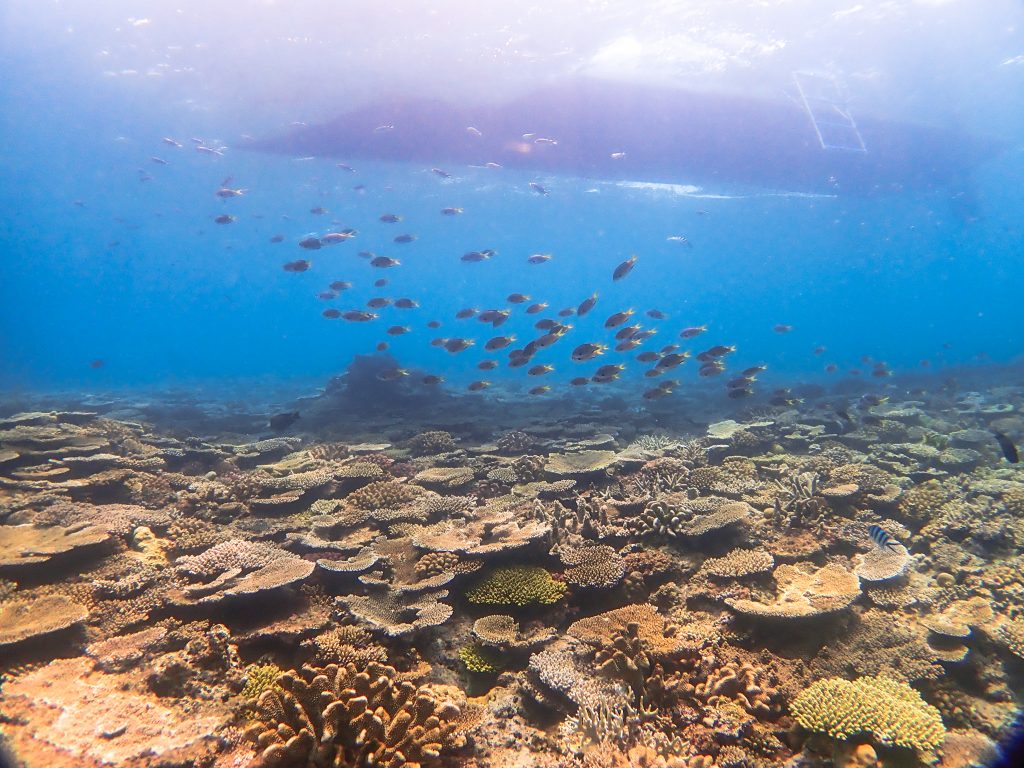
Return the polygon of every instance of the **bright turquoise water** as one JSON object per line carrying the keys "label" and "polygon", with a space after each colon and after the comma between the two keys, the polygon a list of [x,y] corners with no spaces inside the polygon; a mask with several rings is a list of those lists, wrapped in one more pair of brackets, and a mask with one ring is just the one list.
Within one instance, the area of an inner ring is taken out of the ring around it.
{"label": "bright turquoise water", "polygon": [[[455,178],[444,182],[422,167],[404,167],[351,159],[355,174],[337,169],[334,159],[299,160],[246,152],[233,146],[250,126],[136,95],[136,101],[108,81],[62,76],[22,51],[7,54],[0,94],[0,224],[3,271],[0,322],[5,387],[95,389],[248,379],[319,380],[341,372],[352,358],[386,339],[401,365],[443,375],[459,388],[476,377],[484,341],[501,332],[533,339],[532,323],[599,291],[601,303],[566,338],[534,359],[556,365],[549,384],[591,371],[568,360],[573,345],[610,337],[600,326],[610,312],[635,307],[641,323],[660,332],[637,352],[671,343],[684,326],[707,324],[710,330],[687,348],[736,344],[729,373],[760,362],[771,366],[762,380],[770,384],[823,379],[825,364],[866,369],[861,356],[886,361],[895,373],[917,371],[926,359],[937,375],[950,366],[1010,362],[1020,354],[1019,303],[1024,277],[1020,228],[1022,156],[1015,146],[962,182],[980,199],[979,219],[966,222],[949,203],[951,190],[877,198],[766,196],[764,191],[709,187],[694,197],[578,179],[544,178],[552,193],[542,198],[527,188],[532,177],[503,170],[449,168]],[[552,309],[531,317],[519,311],[497,332],[473,320],[453,320],[461,307],[503,307],[510,292],[524,292]],[[362,325],[320,317],[325,307],[359,308],[372,296],[410,297],[422,304],[419,310],[384,309],[380,321]],[[331,218],[360,231],[354,241],[308,253],[295,245],[305,234],[328,231]],[[477,338],[477,348],[454,357],[428,344],[436,336]],[[676,372],[685,384],[724,398],[724,381],[699,381],[692,361]],[[230,146],[222,158],[194,152],[189,138],[219,136]],[[377,271],[356,255],[361,249],[398,257],[402,267]],[[333,280],[350,280],[355,287],[330,304],[315,298]],[[632,252],[639,255],[638,267],[626,280],[613,285],[610,271]],[[213,193],[227,176],[249,192],[241,198],[221,202]],[[524,371],[501,368],[482,375],[493,380],[538,383]],[[499,253],[488,263],[462,264],[461,253],[487,247]],[[314,264],[306,274],[285,273],[282,263],[307,256]],[[406,337],[390,338],[383,331],[395,323],[414,327]],[[536,267],[525,262],[533,252],[553,253],[553,261]],[[403,231],[419,235],[413,244],[395,245],[390,239]],[[670,318],[659,323],[642,316],[648,308],[662,309]],[[377,222],[385,211],[403,215],[400,225]],[[446,205],[466,208],[460,217],[439,215]],[[644,367],[631,361],[624,378],[639,377]],[[222,227],[212,220],[223,212],[238,220]],[[693,247],[666,241],[669,235],[686,235]],[[772,332],[777,322],[794,326],[785,336]],[[185,145],[178,150],[160,141],[170,135]],[[444,323],[436,333],[424,326],[432,318]],[[381,276],[391,280],[382,290],[371,286]],[[308,212],[317,205],[330,210],[325,217]]]}

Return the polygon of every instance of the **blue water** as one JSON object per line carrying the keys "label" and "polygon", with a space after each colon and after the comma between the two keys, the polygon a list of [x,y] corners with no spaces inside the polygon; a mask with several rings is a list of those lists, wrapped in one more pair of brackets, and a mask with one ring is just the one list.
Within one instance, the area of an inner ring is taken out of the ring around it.
{"label": "blue water", "polygon": [[[787,191],[707,187],[694,196],[580,179],[529,176],[505,170],[449,168],[454,178],[442,181],[427,169],[347,158],[357,173],[339,170],[336,158],[296,159],[250,153],[232,146],[248,125],[143,98],[143,110],[109,82],[64,81],[31,57],[9,55],[0,97],[0,233],[4,270],[0,292],[3,387],[15,389],[107,389],[245,380],[325,380],[385,339],[402,367],[441,375],[459,389],[476,378],[534,386],[525,368],[480,372],[474,366],[486,356],[482,346],[492,335],[516,334],[522,344],[538,335],[532,324],[599,291],[599,305],[562,340],[533,359],[556,367],[543,381],[557,387],[603,363],[624,361],[639,396],[644,366],[629,359],[638,352],[675,342],[682,327],[706,324],[709,332],[684,347],[697,352],[715,343],[736,345],[729,372],[711,383],[698,379],[693,360],[671,375],[692,388],[706,387],[710,396],[724,397],[724,378],[749,365],[768,363],[767,384],[828,380],[825,365],[836,364],[835,380],[864,365],[862,357],[885,361],[895,374],[956,366],[1006,363],[1020,356],[1019,303],[1024,277],[1020,227],[1022,154],[1016,145],[964,182],[981,200],[977,220],[965,220],[950,203],[950,189],[870,199],[776,194]],[[583,341],[610,341],[601,323],[611,312],[633,307],[643,327],[658,327],[656,336],[629,356],[610,353],[589,366],[570,362],[569,351]],[[546,313],[526,316],[521,305],[501,329],[453,317],[462,307],[501,308],[512,291],[551,304]],[[373,324],[323,319],[324,308],[359,309],[373,296],[410,297],[422,305],[418,310],[385,309]],[[357,228],[356,239],[311,253],[296,246],[301,237],[343,227]],[[428,344],[436,336],[474,338],[477,346],[456,356]],[[199,154],[188,139],[217,135],[229,145],[223,157]],[[356,255],[362,249],[399,258],[402,266],[380,271]],[[612,268],[632,253],[640,257],[635,271],[619,284],[611,281]],[[334,302],[315,297],[335,279],[355,285]],[[247,193],[223,202],[213,193],[228,176]],[[493,260],[473,265],[459,261],[464,251],[496,248]],[[301,275],[282,271],[283,262],[309,257],[314,267]],[[383,330],[396,323],[414,328],[404,337],[388,337]],[[536,251],[554,255],[547,264],[529,265],[525,259]],[[390,241],[404,231],[419,236],[411,245]],[[539,197],[527,185],[542,180],[551,194]],[[669,314],[664,322],[643,316],[652,307]],[[379,223],[382,213],[401,214],[400,224]],[[466,209],[460,217],[439,215],[449,205]],[[238,217],[228,226],[213,223],[222,212]],[[161,142],[171,135],[184,145],[179,150]],[[787,335],[772,332],[778,323],[794,326]],[[434,318],[444,324],[436,333],[425,326]],[[683,234],[691,247],[665,240]],[[390,280],[384,289],[371,286],[381,276]]]}

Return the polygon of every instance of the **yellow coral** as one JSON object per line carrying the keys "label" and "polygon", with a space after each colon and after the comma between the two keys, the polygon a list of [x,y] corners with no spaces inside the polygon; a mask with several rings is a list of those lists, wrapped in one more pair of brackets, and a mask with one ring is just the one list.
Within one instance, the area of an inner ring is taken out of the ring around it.
{"label": "yellow coral", "polygon": [[272,664],[252,665],[246,669],[245,684],[241,692],[241,697],[248,700],[257,700],[263,692],[275,686],[277,678],[283,672],[280,668]]}
{"label": "yellow coral", "polygon": [[520,566],[496,569],[467,592],[466,597],[471,603],[499,605],[513,605],[524,606],[532,603],[553,604],[563,597],[566,587],[563,583],[554,580],[544,568],[533,566]]}
{"label": "yellow coral", "polygon": [[851,682],[837,677],[817,681],[798,695],[791,706],[792,713],[797,722],[807,730],[826,733],[833,738],[844,740],[858,733],[868,733],[882,744],[911,748],[923,752],[931,752],[938,748],[944,740],[945,730],[938,710],[924,701],[918,692],[905,683],[881,677],[863,677]]}
{"label": "yellow coral", "polygon": [[486,648],[478,644],[471,644],[463,647],[459,650],[458,655],[470,672],[481,673],[494,673],[500,671],[504,666],[500,652]]}

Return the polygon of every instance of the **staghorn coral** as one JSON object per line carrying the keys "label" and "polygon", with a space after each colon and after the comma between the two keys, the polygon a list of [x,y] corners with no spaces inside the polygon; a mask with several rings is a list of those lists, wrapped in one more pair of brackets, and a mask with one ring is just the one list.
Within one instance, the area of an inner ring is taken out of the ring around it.
{"label": "staghorn coral", "polygon": [[632,484],[632,488],[635,495],[646,497],[654,497],[662,493],[673,493],[686,490],[690,469],[685,462],[674,458],[664,457],[647,462],[634,477]]}
{"label": "staghorn coral", "polygon": [[564,584],[553,579],[544,568],[533,566],[515,566],[495,569],[466,592],[466,599],[475,604],[523,606],[536,603],[546,605],[558,602],[564,595],[566,588]]}
{"label": "staghorn coral", "polygon": [[806,521],[819,519],[828,509],[826,498],[822,495],[821,478],[817,472],[808,471],[799,473],[786,475],[784,479],[772,481],[775,487],[775,511],[777,519],[785,520],[787,527]]}
{"label": "staghorn coral", "polygon": [[905,683],[881,677],[861,677],[854,681],[833,678],[817,681],[798,695],[791,705],[792,717],[806,730],[825,733],[834,738],[844,740],[861,733],[869,735],[881,744],[910,748],[923,753],[933,752],[940,747],[946,733],[938,710],[925,702],[918,692]]}
{"label": "staghorn coral", "polygon": [[409,440],[407,444],[411,454],[415,456],[425,456],[441,454],[456,450],[457,446],[451,434],[445,431],[438,430],[420,433]]}
{"label": "staghorn coral", "polygon": [[283,673],[277,680],[277,686],[263,693],[255,706],[260,723],[248,731],[256,743],[264,766],[355,766],[372,765],[384,768],[415,768],[438,759],[442,751],[457,742],[459,708],[452,702],[439,700],[430,690],[407,681],[399,682],[397,670],[373,662],[362,669],[353,664],[342,667],[333,664],[323,668],[304,667],[301,671]]}

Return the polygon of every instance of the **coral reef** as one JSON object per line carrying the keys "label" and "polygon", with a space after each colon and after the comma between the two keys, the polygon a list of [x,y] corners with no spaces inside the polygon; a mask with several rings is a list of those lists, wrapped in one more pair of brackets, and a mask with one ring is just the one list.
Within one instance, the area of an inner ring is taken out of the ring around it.
{"label": "coral reef", "polygon": [[[158,404],[0,416],[0,735],[28,765],[466,766],[753,768],[894,765],[961,765],[1006,733],[1024,698],[1024,485],[1018,468],[998,459],[991,430],[1019,436],[1024,389],[999,392],[924,394],[912,401],[858,399],[838,391],[782,406],[712,408],[701,426],[670,409],[630,410],[609,387],[583,411],[541,398],[487,418],[438,399],[428,421],[358,401],[302,419],[287,438],[253,431],[253,419],[202,409],[189,425],[160,418]],[[375,368],[365,383],[367,392],[381,388]],[[891,541],[872,539],[871,525],[881,526]]]}

